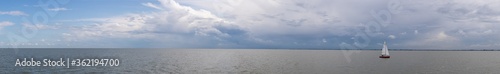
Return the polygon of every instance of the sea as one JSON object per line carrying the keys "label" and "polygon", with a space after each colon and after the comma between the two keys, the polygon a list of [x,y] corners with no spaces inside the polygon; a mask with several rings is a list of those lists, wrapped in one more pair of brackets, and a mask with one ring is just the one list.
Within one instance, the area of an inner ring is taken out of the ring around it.
{"label": "sea", "polygon": [[[387,59],[379,58],[381,50],[318,50],[296,49],[151,49],[129,48],[20,48],[16,49],[10,48],[0,49],[0,74],[7,74],[78,74],[82,73],[89,74],[500,74],[500,51],[389,51],[391,58]],[[53,59],[57,60],[62,59],[66,60],[83,59],[119,59],[119,65],[115,66],[63,66],[16,66],[17,59],[24,60],[24,58],[39,60],[46,59]]]}

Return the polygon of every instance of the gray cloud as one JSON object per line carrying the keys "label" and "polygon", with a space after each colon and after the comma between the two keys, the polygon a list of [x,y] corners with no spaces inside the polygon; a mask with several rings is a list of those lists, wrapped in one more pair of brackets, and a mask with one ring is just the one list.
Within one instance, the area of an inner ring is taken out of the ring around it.
{"label": "gray cloud", "polygon": [[[364,48],[379,48],[382,41],[388,41],[389,47],[400,48],[495,48],[500,47],[498,42],[500,34],[496,29],[500,28],[497,23],[500,21],[500,10],[494,8],[500,7],[497,1],[464,1],[460,0],[446,1],[421,0],[417,1],[409,0],[392,0],[400,3],[401,7],[397,8],[391,8],[387,6],[392,1],[348,0],[249,0],[227,0],[207,1],[197,2],[189,1],[159,0],[159,3],[142,3],[143,5],[161,11],[139,14],[133,14],[108,18],[100,19],[102,22],[75,30],[67,35],[67,40],[92,38],[97,39],[104,37],[113,38],[151,39],[151,42],[159,44],[150,44],[159,46],[170,45],[173,47],[192,47],[190,46],[221,48],[230,47],[239,48],[330,48],[337,49],[339,43],[355,43],[353,40],[359,32],[363,33],[368,22],[375,21],[375,25],[381,25],[370,11],[389,10],[392,19],[387,26],[379,26],[380,31],[364,34],[369,34],[369,46]],[[148,43],[148,41],[138,41],[141,42]]]}

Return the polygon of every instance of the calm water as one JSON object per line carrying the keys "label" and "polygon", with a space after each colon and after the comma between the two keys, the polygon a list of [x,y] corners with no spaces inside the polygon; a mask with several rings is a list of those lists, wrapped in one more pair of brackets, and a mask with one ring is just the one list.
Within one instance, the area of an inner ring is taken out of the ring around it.
{"label": "calm water", "polygon": [[[17,55],[13,49],[0,49],[0,73],[94,73],[129,73],[142,74],[146,73],[177,74],[197,74],[201,73],[216,74],[403,74],[475,74],[496,74],[500,73],[500,51],[390,51],[391,55],[391,59],[382,59],[378,58],[380,51],[355,50],[359,53],[353,53],[349,56],[344,50],[288,50],[244,49],[18,49]],[[44,59],[59,58],[115,58],[120,60],[120,65],[117,67],[72,67],[68,68],[64,67],[14,67],[15,61],[19,58],[40,58]],[[353,52],[353,50],[347,52]]]}

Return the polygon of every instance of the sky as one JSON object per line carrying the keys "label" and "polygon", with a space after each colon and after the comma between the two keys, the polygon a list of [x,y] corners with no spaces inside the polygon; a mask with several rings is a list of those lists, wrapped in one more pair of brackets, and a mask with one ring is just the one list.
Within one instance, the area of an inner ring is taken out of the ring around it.
{"label": "sky", "polygon": [[385,40],[389,48],[400,49],[496,49],[500,47],[500,24],[500,0],[452,0],[446,1],[424,0],[301,0],[3,0],[0,4],[0,48],[7,48],[233,48],[252,49],[256,48],[299,49],[380,49]]}

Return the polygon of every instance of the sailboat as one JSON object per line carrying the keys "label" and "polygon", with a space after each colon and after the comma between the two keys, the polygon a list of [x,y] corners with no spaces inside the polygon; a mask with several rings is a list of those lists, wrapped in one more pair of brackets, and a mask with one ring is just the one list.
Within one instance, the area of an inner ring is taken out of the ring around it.
{"label": "sailboat", "polygon": [[380,58],[390,58],[387,46],[385,40],[383,46],[381,56],[378,57]]}

